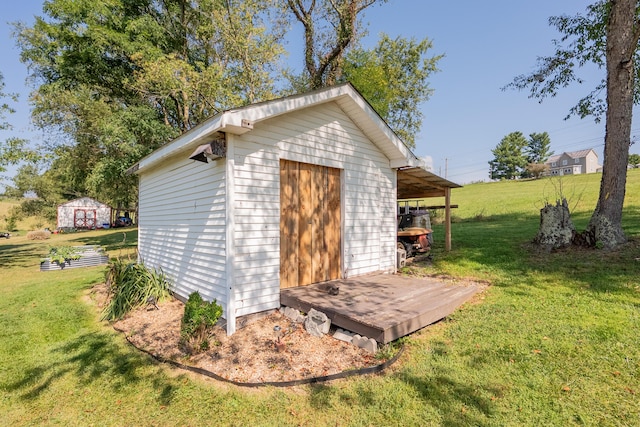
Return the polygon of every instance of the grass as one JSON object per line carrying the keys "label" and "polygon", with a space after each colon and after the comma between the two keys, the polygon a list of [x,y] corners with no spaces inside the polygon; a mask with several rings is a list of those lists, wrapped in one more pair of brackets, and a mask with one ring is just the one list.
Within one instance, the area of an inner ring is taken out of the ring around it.
{"label": "grass", "polygon": [[[102,244],[112,256],[130,256],[135,244],[135,230],[127,231],[125,243],[120,229],[54,236],[55,242],[31,242],[20,236],[0,243],[0,424],[5,425],[277,425],[435,425],[456,426],[585,425],[640,426],[640,228],[640,171],[631,171],[623,224],[631,243],[617,251],[581,250],[540,253],[529,244],[536,232],[545,189],[553,185],[547,180],[472,185],[453,191],[453,203],[459,203],[453,228],[453,250],[447,254],[441,247],[442,226],[435,226],[434,264],[411,267],[418,272],[476,279],[492,282],[486,292],[443,321],[408,337],[403,358],[383,375],[353,378],[319,385],[289,389],[243,389],[191,376],[155,363],[126,345],[124,338],[99,320],[97,311],[82,300],[93,284],[103,279],[102,267],[39,273],[38,260],[52,244]],[[581,197],[573,213],[577,227],[585,227],[597,196],[599,175],[567,177],[562,185],[580,190]]]}

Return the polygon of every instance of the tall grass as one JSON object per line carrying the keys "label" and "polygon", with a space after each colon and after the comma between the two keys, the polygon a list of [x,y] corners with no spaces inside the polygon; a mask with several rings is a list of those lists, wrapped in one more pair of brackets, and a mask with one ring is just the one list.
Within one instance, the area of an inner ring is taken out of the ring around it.
{"label": "tall grass", "polygon": [[144,264],[128,262],[118,259],[109,264],[105,277],[110,299],[109,304],[105,307],[101,319],[110,321],[122,319],[128,312],[151,302],[155,303],[169,296],[169,281],[162,271],[149,269]]}
{"label": "tall grass", "polygon": [[[453,251],[443,251],[442,226],[437,226],[433,263],[412,266],[418,274],[443,275],[450,280],[470,279],[492,283],[485,292],[446,319],[414,334],[406,340],[406,350],[398,363],[381,375],[353,378],[325,384],[289,389],[246,390],[191,376],[154,363],[127,345],[125,339],[99,320],[95,308],[84,301],[93,284],[103,280],[104,269],[98,267],[46,273],[38,271],[39,259],[50,243],[14,239],[0,242],[0,425],[237,425],[276,426],[302,425],[515,426],[530,425],[561,426],[573,425],[640,426],[640,342],[638,336],[640,325],[640,171],[631,171],[622,225],[631,242],[617,250],[563,250],[550,253],[538,252],[530,243],[536,233],[547,180],[472,185],[453,191],[453,202],[459,204],[453,226]],[[595,204],[599,175],[565,178],[566,186],[583,189],[579,204],[571,210],[578,227],[585,225]],[[78,244],[102,244],[111,255],[129,250],[134,237],[128,233],[125,248],[118,230],[52,238],[71,239]]]}

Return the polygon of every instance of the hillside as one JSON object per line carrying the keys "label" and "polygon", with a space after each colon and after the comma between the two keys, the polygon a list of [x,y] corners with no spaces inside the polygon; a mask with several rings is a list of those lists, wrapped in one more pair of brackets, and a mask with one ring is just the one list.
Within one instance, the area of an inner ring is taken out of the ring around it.
{"label": "hillside", "polygon": [[[497,215],[514,214],[537,217],[545,202],[553,203],[562,195],[567,198],[574,221],[578,227],[585,226],[597,203],[601,174],[590,174],[586,175],[569,175],[561,177],[549,177],[536,180],[504,181],[466,185],[452,191],[451,203],[460,206],[452,212],[454,221],[475,219],[486,219]],[[640,204],[640,195],[637,190],[640,189],[640,169],[629,170],[628,176],[625,206],[638,208]],[[444,200],[435,198],[427,201],[428,205],[439,205],[444,204]]]}

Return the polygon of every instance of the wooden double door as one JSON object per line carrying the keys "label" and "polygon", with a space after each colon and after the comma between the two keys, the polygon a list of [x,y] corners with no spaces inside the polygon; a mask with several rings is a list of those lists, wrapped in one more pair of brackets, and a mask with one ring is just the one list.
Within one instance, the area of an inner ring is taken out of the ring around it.
{"label": "wooden double door", "polygon": [[341,236],[340,169],[282,160],[280,164],[280,203],[281,207],[280,218],[280,280],[281,288],[286,288],[311,284],[341,278]]}

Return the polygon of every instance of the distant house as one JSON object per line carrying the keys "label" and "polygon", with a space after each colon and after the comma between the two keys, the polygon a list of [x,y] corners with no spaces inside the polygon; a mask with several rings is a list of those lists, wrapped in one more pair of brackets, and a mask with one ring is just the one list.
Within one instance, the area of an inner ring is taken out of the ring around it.
{"label": "distant house", "polygon": [[84,197],[69,201],[58,206],[57,211],[57,228],[71,228],[90,229],[101,228],[105,224],[109,225],[111,221],[112,209],[110,206],[88,197]]}
{"label": "distant house", "polygon": [[551,156],[545,164],[549,167],[548,175],[552,176],[561,175],[582,174],[593,173],[601,171],[601,166],[598,161],[598,157],[596,153],[592,148],[573,152],[565,152],[559,155]]}

